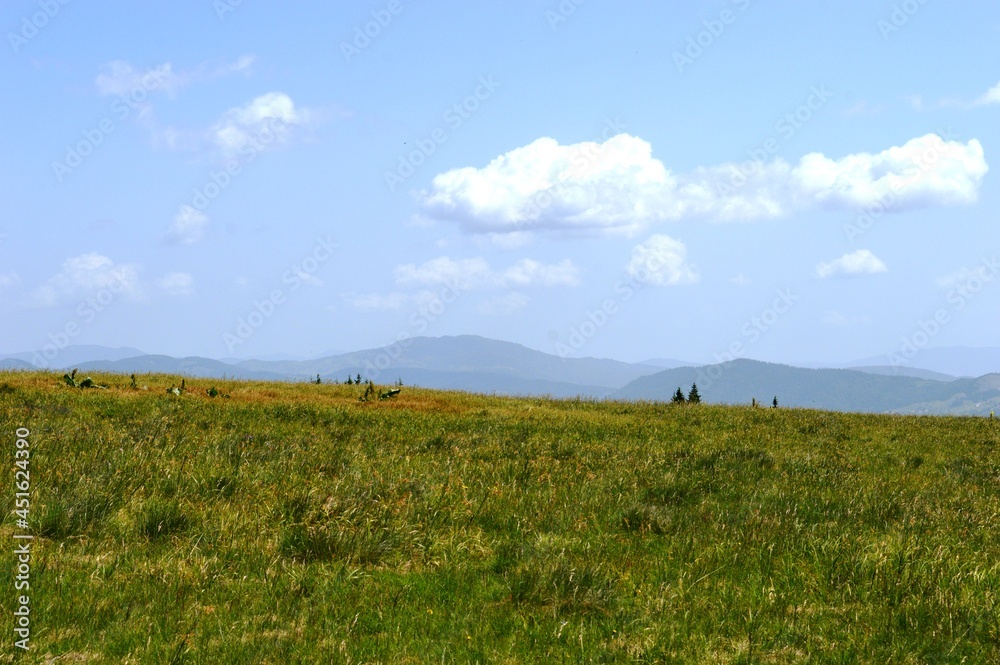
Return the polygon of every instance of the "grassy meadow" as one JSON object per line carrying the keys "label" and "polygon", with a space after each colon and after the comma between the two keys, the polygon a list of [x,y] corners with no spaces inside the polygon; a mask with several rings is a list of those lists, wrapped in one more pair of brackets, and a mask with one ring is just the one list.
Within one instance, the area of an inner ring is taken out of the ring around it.
{"label": "grassy meadow", "polygon": [[[133,388],[127,376],[93,375],[109,389],[73,389],[52,373],[0,373],[0,418],[4,458],[3,583],[0,662],[111,663],[996,663],[1000,656],[1000,423],[984,419],[881,416],[739,406],[644,404],[483,396],[405,388],[394,398],[361,402],[364,386],[263,383],[188,379],[184,395],[167,394],[180,377],[141,375]],[[14,649],[14,470],[15,433],[20,426],[31,430],[31,649]]]}

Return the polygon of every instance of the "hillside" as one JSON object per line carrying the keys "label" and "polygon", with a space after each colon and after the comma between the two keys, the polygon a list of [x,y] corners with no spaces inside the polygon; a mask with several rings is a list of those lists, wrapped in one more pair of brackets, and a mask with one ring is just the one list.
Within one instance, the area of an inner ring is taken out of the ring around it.
{"label": "hillside", "polygon": [[[308,361],[278,363],[259,361],[245,361],[238,364],[240,368],[278,372],[292,376],[309,377],[318,373],[330,379],[341,379],[346,370],[359,371],[365,376],[387,382],[395,379],[400,370],[415,369],[454,373],[475,373],[506,376],[515,379],[535,380],[607,388],[619,388],[636,378],[657,371],[656,367],[626,363],[613,360],[586,358],[562,358],[516,344],[470,335],[448,337],[415,337],[395,346],[376,348]],[[478,387],[480,391],[490,391],[487,383]]]}
{"label": "hillside", "polygon": [[[997,537],[1000,423],[981,418],[938,418],[828,413],[811,410],[503,398],[404,388],[397,397],[361,402],[358,386],[188,380],[186,394],[167,394],[180,377],[147,374],[136,389],[121,375],[94,375],[107,389],[72,389],[52,373],[0,372],[0,418],[9,434],[26,427],[30,461],[30,661],[262,663],[317,662],[681,662],[998,662],[1000,658],[1000,542]],[[0,537],[9,543],[25,531],[8,511],[0,525]],[[13,636],[14,615],[0,616],[0,633]]]}
{"label": "hillside", "polygon": [[695,368],[676,368],[639,378],[611,395],[616,399],[669,401],[678,387],[687,392],[693,383],[697,384],[703,400],[710,403],[747,404],[753,399],[768,406],[776,395],[781,406],[814,408],[828,410],[881,413],[889,412],[908,413],[983,415],[1000,408],[1000,387],[995,374],[973,379],[944,381],[903,376],[892,376],[852,370],[826,369],[806,369],[742,359],[718,365]]}
{"label": "hillside", "polygon": [[[659,358],[638,364],[595,358],[564,358],[511,343],[470,335],[453,337],[416,337],[396,345],[306,360],[247,360],[228,362],[198,357],[176,358],[164,355],[123,356],[131,350],[88,346],[66,348],[58,359],[91,358],[104,352],[109,358],[84,361],[62,368],[93,372],[182,374],[189,377],[306,382],[319,376],[324,383],[336,383],[360,375],[385,384],[402,381],[404,385],[492,394],[652,400],[668,401],[679,385],[686,391],[694,381],[702,387],[706,401],[718,403],[747,403],[753,398],[768,404],[776,394],[783,405],[848,411],[972,415],[985,415],[1000,408],[1000,393],[978,379],[960,379],[933,371],[911,367],[865,366],[849,369],[804,369],[740,359],[731,365],[698,367],[676,360]],[[989,350],[958,351],[954,353],[970,362],[974,356],[987,364]],[[33,367],[20,359],[0,360],[0,368],[29,369]]]}

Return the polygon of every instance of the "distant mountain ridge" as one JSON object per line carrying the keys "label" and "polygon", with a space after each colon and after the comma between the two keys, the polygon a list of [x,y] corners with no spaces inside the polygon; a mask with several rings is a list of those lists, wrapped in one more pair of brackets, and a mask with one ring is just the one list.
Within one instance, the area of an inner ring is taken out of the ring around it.
{"label": "distant mountain ridge", "polygon": [[[419,337],[398,344],[309,360],[219,360],[192,356],[180,358],[165,355],[145,354],[137,349],[84,346],[63,348],[48,369],[61,372],[74,367],[83,372],[158,373],[203,378],[286,381],[314,380],[318,374],[323,382],[342,382],[358,375],[386,385],[400,380],[406,385],[487,393],[668,401],[679,386],[686,393],[695,382],[706,402],[747,403],[754,399],[767,406],[776,395],[781,406],[848,411],[985,415],[1000,408],[1000,373],[961,379],[936,371],[904,366],[873,365],[846,369],[830,368],[808,369],[744,359],[713,365],[696,365],[679,360],[656,358],[639,364],[599,358],[563,358],[516,344],[470,335],[437,338]],[[23,353],[0,358],[0,369],[26,370],[37,369]],[[994,349],[960,350],[958,356],[971,363],[970,353],[988,362]]]}
{"label": "distant mountain ridge", "polygon": [[694,368],[677,368],[641,377],[611,395],[613,399],[669,401],[679,386],[685,393],[696,383],[703,402],[749,404],[753,400],[767,407],[776,396],[781,406],[857,412],[974,415],[986,415],[1000,407],[1000,374],[990,374],[974,379],[960,379],[945,381],[907,376],[897,376],[842,369],[806,369],[745,359],[739,359],[725,363]]}

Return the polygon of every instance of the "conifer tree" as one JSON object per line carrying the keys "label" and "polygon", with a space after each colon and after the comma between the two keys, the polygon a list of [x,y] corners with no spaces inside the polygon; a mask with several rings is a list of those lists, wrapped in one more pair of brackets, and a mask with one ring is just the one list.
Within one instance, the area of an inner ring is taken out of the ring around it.
{"label": "conifer tree", "polygon": [[685,403],[686,399],[680,387],[678,387],[672,399],[673,403]]}
{"label": "conifer tree", "polygon": [[692,386],[687,399],[688,403],[700,403],[701,399],[696,384],[692,384]]}

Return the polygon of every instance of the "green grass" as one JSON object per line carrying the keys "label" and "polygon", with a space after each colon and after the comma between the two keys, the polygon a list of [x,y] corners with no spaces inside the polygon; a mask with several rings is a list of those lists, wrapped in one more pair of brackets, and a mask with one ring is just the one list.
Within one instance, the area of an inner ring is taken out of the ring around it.
{"label": "green grass", "polygon": [[[5,519],[0,527],[7,581],[13,579],[13,430],[31,428],[32,529],[37,536],[31,574],[32,650],[18,655],[13,647],[14,582],[4,584],[0,662],[175,663],[713,663],[1000,663],[1000,424],[982,419],[897,417],[797,410],[489,397],[404,388],[394,399],[360,403],[363,386],[190,381],[182,397],[165,394],[178,377],[139,376],[149,390],[129,388],[127,377],[93,376],[110,389],[73,389],[51,374],[0,373],[0,413],[8,474]],[[208,397],[211,384],[230,397]]]}

